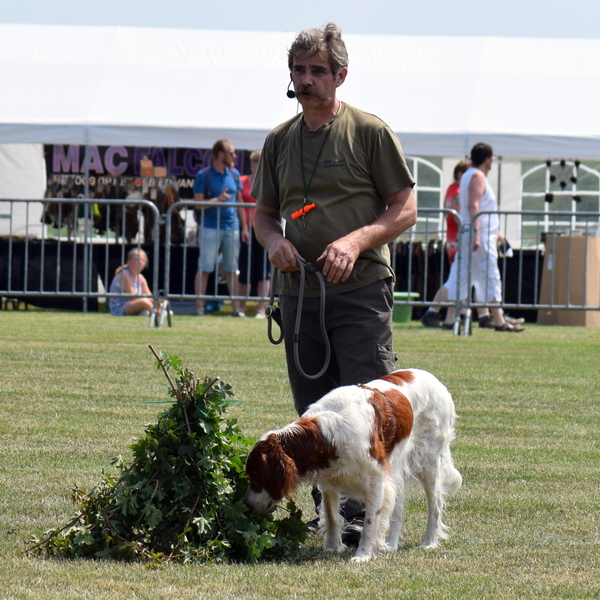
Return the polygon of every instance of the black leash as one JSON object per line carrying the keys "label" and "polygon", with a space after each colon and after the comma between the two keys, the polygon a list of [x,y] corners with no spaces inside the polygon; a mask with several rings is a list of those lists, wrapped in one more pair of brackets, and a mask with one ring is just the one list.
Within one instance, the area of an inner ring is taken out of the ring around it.
{"label": "black leash", "polygon": [[[295,365],[299,373],[306,379],[313,380],[320,378],[326,371],[329,365],[331,356],[331,349],[325,326],[325,298],[326,296],[324,279],[322,273],[313,265],[309,263],[305,263],[298,258],[296,258],[300,271],[300,281],[297,312],[293,337]],[[320,309],[319,313],[320,321],[320,327],[325,345],[326,355],[323,367],[317,374],[311,375],[307,374],[301,367],[299,356],[299,336],[302,314],[305,285],[305,270],[308,270],[317,276],[320,286]],[[276,282],[279,269],[275,269],[271,289],[270,301],[265,310],[265,314],[268,319],[268,336],[271,343],[276,345],[282,342],[284,336],[282,320],[280,308],[274,308],[274,302]],[[276,341],[273,337],[272,332],[272,320],[275,320],[280,329],[280,336]]]}

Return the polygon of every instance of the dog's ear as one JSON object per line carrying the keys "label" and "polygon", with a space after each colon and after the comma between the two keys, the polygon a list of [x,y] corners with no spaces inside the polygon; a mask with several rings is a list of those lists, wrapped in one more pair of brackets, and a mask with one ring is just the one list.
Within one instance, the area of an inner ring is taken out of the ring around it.
{"label": "dog's ear", "polygon": [[268,459],[268,468],[275,481],[273,481],[278,491],[279,499],[288,496],[295,487],[298,471],[295,462],[286,452],[284,447],[279,439],[273,434],[272,444]]}
{"label": "dog's ear", "polygon": [[256,492],[265,490],[273,500],[277,501],[287,496],[295,486],[297,474],[297,468],[292,458],[288,456],[277,434],[273,433],[258,442],[249,454],[246,465],[246,471],[249,475],[251,488]]}

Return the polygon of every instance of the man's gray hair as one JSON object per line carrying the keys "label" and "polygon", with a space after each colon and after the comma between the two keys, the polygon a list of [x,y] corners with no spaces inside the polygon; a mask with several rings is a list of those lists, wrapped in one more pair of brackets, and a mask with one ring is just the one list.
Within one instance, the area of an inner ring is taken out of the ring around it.
{"label": "man's gray hair", "polygon": [[337,76],[340,71],[348,66],[348,55],[345,44],[341,36],[341,30],[335,23],[331,22],[319,28],[306,29],[298,33],[293,43],[288,52],[288,65],[291,72],[294,60],[298,53],[305,53],[311,56],[320,52],[328,51],[331,70],[334,76]]}

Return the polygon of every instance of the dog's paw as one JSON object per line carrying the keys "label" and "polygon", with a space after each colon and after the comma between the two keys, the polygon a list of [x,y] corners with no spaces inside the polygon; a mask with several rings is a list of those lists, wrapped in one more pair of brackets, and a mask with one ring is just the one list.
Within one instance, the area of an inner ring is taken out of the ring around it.
{"label": "dog's paw", "polygon": [[351,562],[354,563],[362,563],[367,562],[371,560],[371,556],[369,555],[358,555],[358,554],[353,557],[352,556]]}
{"label": "dog's paw", "polygon": [[439,546],[439,542],[436,540],[427,540],[425,539],[421,542],[420,547],[426,549],[433,549]]}
{"label": "dog's paw", "polygon": [[347,546],[340,541],[339,543],[335,544],[329,544],[324,547],[325,552],[330,552],[343,553],[347,548]]}

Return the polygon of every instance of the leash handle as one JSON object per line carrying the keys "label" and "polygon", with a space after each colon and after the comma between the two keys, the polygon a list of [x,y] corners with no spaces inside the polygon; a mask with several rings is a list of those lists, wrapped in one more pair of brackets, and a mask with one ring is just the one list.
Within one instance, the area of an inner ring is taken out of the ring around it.
{"label": "leash handle", "polygon": [[[277,345],[281,343],[284,337],[282,320],[280,307],[275,307],[275,294],[276,282],[279,271],[276,267],[273,272],[273,280],[271,285],[270,298],[269,303],[265,308],[265,316],[267,317],[268,335],[269,340],[273,345]],[[303,297],[304,289],[303,268],[314,274],[321,273],[312,263],[305,263],[296,257],[301,273],[301,277],[300,292]],[[274,319],[280,330],[280,335],[278,339],[274,339],[272,331],[272,322]]]}
{"label": "leash handle", "polygon": [[319,278],[319,273],[321,276],[321,280],[322,278],[321,270],[320,272],[312,263],[304,262],[297,258],[298,259],[296,259],[300,267],[301,272],[302,268],[318,276]]}
{"label": "leash handle", "polygon": [[[284,337],[282,322],[281,312],[279,307],[275,308],[274,303],[276,282],[279,269],[275,268],[273,272],[273,280],[271,283],[271,290],[269,303],[265,308],[265,314],[267,318],[268,334],[269,341],[274,345],[277,345],[281,343]],[[280,334],[279,339],[275,340],[272,333],[272,322],[274,319],[280,330]]]}

